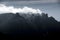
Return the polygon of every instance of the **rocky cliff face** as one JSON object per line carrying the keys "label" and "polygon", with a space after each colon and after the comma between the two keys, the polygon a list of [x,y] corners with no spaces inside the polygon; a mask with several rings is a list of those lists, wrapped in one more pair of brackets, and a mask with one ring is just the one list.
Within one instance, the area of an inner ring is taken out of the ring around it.
{"label": "rocky cliff face", "polygon": [[[53,18],[53,17],[48,17],[48,14],[42,13],[42,14],[33,14],[31,13],[31,14],[24,14],[25,13],[21,14],[21,13],[16,13],[16,14],[13,14],[13,13],[0,14],[0,26],[2,31],[5,31],[6,28],[6,32],[7,30],[18,30],[18,29],[20,30],[21,29],[21,30],[27,30],[30,29],[30,30],[32,29],[32,30],[40,30],[42,28],[43,29],[44,28],[44,29],[48,29],[49,27],[53,27],[53,24],[59,23],[57,22],[58,21]],[[19,29],[19,28],[21,28]],[[54,25],[55,26],[55,25]],[[3,30],[2,29],[3,29]]]}
{"label": "rocky cliff face", "polygon": [[35,36],[39,36],[43,34],[45,35],[46,33],[46,36],[48,32],[52,32],[55,31],[55,32],[59,31],[60,27],[60,22],[59,22],[52,17],[48,17],[48,14],[43,13],[41,14],[31,14],[33,13],[29,14],[26,14],[22,13],[24,14],[18,13],[15,14],[11,13],[6,13],[4,14],[0,14],[0,32],[2,32],[4,34],[12,34],[10,35],[14,34],[12,35],[18,35],[23,36],[21,35],[25,36],[23,35],[27,36],[28,35],[32,36],[34,33]]}

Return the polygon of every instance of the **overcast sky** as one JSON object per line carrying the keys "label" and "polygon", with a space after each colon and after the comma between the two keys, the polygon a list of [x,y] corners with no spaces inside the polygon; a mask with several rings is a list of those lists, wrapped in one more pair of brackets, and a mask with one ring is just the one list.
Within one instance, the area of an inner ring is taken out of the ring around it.
{"label": "overcast sky", "polygon": [[4,4],[8,6],[20,7],[27,6],[33,8],[37,8],[46,13],[48,13],[49,16],[53,16],[56,20],[60,21],[60,0],[0,0],[0,4]]}
{"label": "overcast sky", "polygon": [[0,0],[0,2],[7,1],[36,1],[37,2],[38,1],[42,3],[48,3],[51,2],[49,3],[53,2],[55,3],[56,2],[60,2],[60,0]]}

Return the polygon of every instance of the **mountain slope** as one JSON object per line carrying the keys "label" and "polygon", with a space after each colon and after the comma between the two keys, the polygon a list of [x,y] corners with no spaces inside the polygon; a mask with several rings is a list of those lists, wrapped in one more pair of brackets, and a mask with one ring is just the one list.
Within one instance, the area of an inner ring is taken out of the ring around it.
{"label": "mountain slope", "polygon": [[59,22],[52,17],[48,17],[48,14],[43,13],[41,14],[26,14],[22,13],[24,14],[18,13],[15,14],[11,13],[6,13],[4,14],[0,14],[0,32],[5,33],[3,34],[7,33],[5,34],[12,34],[10,35],[14,34],[12,35],[18,35],[23,36],[21,35],[25,36],[23,35],[27,36],[28,34],[30,36],[34,35],[35,36],[39,36],[43,34],[45,34],[43,35],[47,34],[47,32],[53,31],[51,32],[55,31],[55,32],[59,31],[60,27],[60,22]]}
{"label": "mountain slope", "polygon": [[[51,25],[56,23],[58,22],[52,17],[48,17],[48,15],[43,13],[41,15],[39,14],[23,14],[19,13],[21,14],[17,13],[15,14],[11,13],[7,13],[5,14],[0,14],[0,27],[4,27],[2,28],[7,27],[11,27],[9,26],[13,27],[13,26],[20,27],[24,26],[27,27],[28,26],[32,27],[36,29],[39,27],[40,28],[42,26],[43,29],[43,25],[44,27],[48,25],[46,24],[51,24]],[[41,24],[42,25],[40,25],[40,24]],[[20,26],[18,26],[18,25],[19,25]],[[49,26],[50,26],[50,25],[49,25]],[[23,28],[24,28],[24,27],[23,27]]]}

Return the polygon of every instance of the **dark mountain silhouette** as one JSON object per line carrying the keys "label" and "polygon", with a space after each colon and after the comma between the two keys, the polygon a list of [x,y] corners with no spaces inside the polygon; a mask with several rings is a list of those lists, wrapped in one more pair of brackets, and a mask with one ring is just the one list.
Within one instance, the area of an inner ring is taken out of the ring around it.
{"label": "dark mountain silhouette", "polygon": [[[43,14],[36,13],[38,14],[31,14],[27,13],[29,14],[26,14],[22,13],[24,14],[20,13],[15,13],[17,14],[9,13],[3,13],[5,14],[0,14],[0,33],[1,31],[0,35],[3,35],[5,37],[6,36],[8,38],[16,38],[27,37],[31,37],[29,36],[34,37],[36,37],[42,39],[40,38],[47,39],[48,39],[48,37],[51,38],[55,33],[56,36],[59,31],[60,29],[60,22],[59,22],[56,20],[54,20],[56,19],[51,16],[52,17],[48,17],[48,14],[42,13]],[[53,32],[54,32],[54,33],[53,34]],[[56,34],[56,32],[57,32],[57,33]],[[51,37],[50,37],[50,36],[51,36]]]}

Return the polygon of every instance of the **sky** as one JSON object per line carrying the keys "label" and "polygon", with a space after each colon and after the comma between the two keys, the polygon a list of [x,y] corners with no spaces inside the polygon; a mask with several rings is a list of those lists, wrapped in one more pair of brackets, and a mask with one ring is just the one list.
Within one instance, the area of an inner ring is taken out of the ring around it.
{"label": "sky", "polygon": [[3,4],[7,6],[13,6],[15,8],[24,8],[24,6],[25,6],[29,7],[27,8],[38,9],[45,13],[48,13],[48,16],[53,16],[56,20],[60,21],[60,0],[0,0],[0,4]]}

